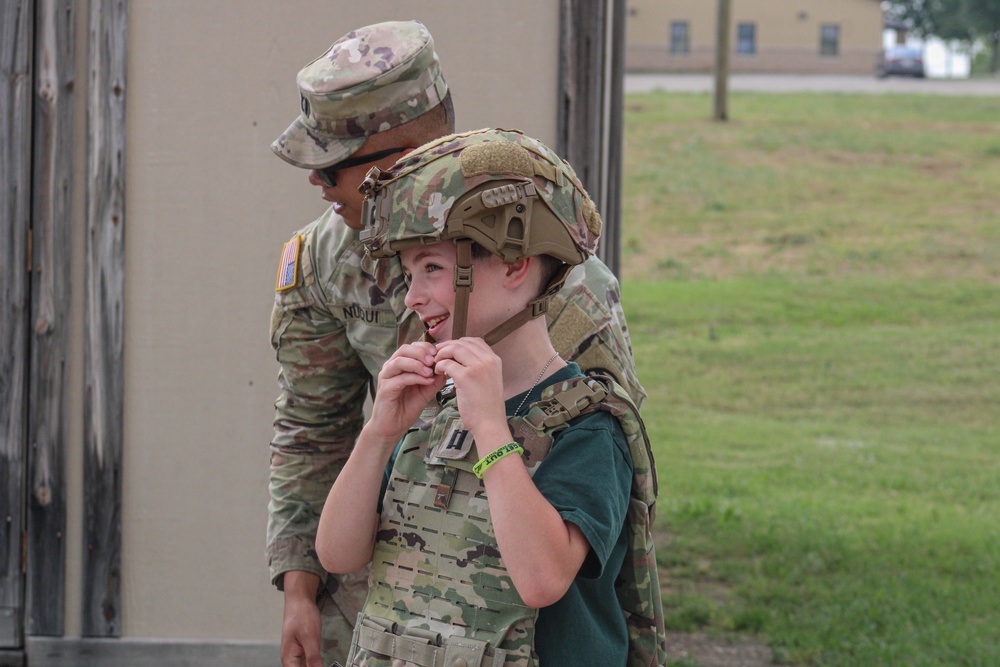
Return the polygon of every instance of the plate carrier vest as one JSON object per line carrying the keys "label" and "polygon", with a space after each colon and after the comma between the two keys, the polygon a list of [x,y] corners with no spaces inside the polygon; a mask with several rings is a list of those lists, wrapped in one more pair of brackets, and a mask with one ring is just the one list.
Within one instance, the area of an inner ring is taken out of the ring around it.
{"label": "plate carrier vest", "polygon": [[[386,491],[372,558],[372,586],[355,628],[348,665],[372,667],[404,664],[425,667],[525,667],[538,664],[533,652],[533,636],[538,610],[523,604],[501,559],[489,515],[483,483],[472,472],[473,460],[466,460],[474,441],[462,423],[453,397],[442,406],[430,406],[402,440]],[[644,425],[627,392],[607,376],[573,378],[547,387],[524,416],[507,418],[515,439],[523,448],[528,474],[533,474],[552,446],[554,435],[576,417],[598,410],[608,411],[619,420],[628,443],[634,470],[626,523],[629,549],[615,584],[629,633],[629,666],[649,667],[666,664],[665,637],[658,575],[651,531],[657,487],[656,469]]]}

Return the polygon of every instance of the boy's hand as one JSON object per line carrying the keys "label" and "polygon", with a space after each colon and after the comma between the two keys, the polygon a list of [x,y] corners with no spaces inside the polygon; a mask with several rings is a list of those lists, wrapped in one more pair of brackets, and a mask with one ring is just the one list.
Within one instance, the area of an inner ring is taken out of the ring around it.
{"label": "boy's hand", "polygon": [[505,438],[502,432],[509,432],[506,422],[503,389],[502,361],[482,338],[467,337],[456,340],[443,341],[437,344],[435,371],[452,378],[457,392],[458,408],[464,423],[478,438],[486,434],[484,430],[493,426],[504,429],[498,437]]}
{"label": "boy's hand", "polygon": [[397,441],[418,418],[421,412],[445,384],[446,378],[434,372],[436,348],[428,342],[417,342],[401,346],[384,365],[378,376],[378,390],[374,401],[371,420],[366,427],[373,435]]}

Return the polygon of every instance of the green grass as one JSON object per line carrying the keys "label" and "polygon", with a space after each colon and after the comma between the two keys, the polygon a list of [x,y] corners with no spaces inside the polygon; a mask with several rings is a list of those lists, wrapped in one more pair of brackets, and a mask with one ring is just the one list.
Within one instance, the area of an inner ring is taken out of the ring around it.
{"label": "green grass", "polygon": [[661,487],[658,523],[667,625],[678,630],[752,634],[772,645],[776,662],[806,666],[945,666],[1000,665],[1000,99],[829,95],[733,95],[730,124],[711,123],[709,96],[650,94],[627,97],[623,227],[623,293],[636,357],[649,398],[643,410],[656,451]]}
{"label": "green grass", "polygon": [[826,278],[862,272],[913,277],[968,277],[996,281],[1000,276],[1000,131],[998,98],[943,98],[924,96],[781,95],[734,95],[731,105],[733,121],[723,124],[707,121],[708,96],[657,94],[627,96],[623,196],[623,261],[636,275],[669,278],[726,277],[775,269]]}

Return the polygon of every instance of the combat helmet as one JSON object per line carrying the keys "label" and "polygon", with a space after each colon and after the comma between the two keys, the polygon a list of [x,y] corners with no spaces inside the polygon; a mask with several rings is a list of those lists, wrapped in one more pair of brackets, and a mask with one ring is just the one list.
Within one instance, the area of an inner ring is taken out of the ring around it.
{"label": "combat helmet", "polygon": [[595,251],[602,227],[600,215],[570,165],[544,144],[516,130],[487,129],[446,136],[411,152],[386,171],[373,167],[359,189],[366,198],[361,218],[365,226],[360,236],[370,255],[377,258],[392,257],[405,247],[455,239],[457,252],[454,280],[456,295],[453,332],[455,338],[465,335],[469,294],[473,291],[472,242],[477,243],[509,264],[526,257],[548,255],[562,262],[561,268],[538,297],[523,310],[483,337],[491,346],[529,320],[545,313],[552,297],[559,291],[572,267],[585,261]]}

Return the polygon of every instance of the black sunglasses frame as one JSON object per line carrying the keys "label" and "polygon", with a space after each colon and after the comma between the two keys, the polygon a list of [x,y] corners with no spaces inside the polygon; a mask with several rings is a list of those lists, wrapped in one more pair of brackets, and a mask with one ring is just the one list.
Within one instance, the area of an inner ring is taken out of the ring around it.
{"label": "black sunglasses frame", "polygon": [[409,150],[409,147],[396,147],[361,156],[356,156],[348,158],[338,163],[327,167],[315,169],[319,179],[328,187],[336,187],[336,172],[340,170],[360,165],[367,164],[378,161],[396,153]]}

